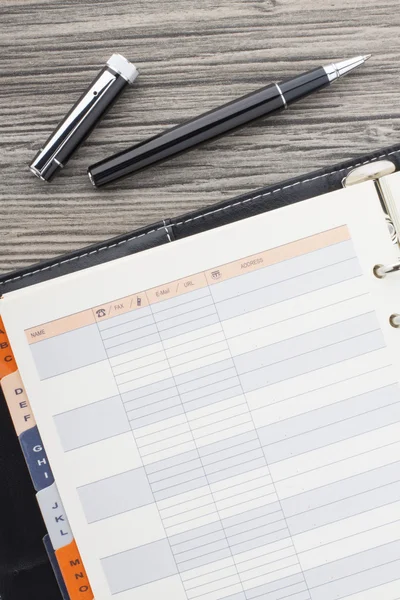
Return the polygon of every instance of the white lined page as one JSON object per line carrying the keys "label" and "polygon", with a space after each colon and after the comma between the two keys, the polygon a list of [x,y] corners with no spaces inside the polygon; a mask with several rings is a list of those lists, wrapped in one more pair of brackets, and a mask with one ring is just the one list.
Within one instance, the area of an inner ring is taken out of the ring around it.
{"label": "white lined page", "polygon": [[396,523],[400,522],[400,488],[395,463],[400,415],[398,332],[387,324],[399,281],[381,282],[372,276],[374,262],[393,262],[394,254],[373,184],[365,184],[288,207],[9,295],[3,301],[2,314],[72,528],[97,600],[112,598],[152,600],[160,596],[182,600],[247,600],[259,597],[323,600],[350,597],[384,588],[397,576],[400,554]]}

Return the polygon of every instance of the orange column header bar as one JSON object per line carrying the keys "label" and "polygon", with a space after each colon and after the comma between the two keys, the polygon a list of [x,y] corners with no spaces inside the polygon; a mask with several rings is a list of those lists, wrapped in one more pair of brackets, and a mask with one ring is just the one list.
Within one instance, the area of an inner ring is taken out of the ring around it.
{"label": "orange column header bar", "polygon": [[344,225],[339,227],[304,238],[227,264],[149,289],[69,316],[30,329],[25,332],[29,345],[73,330],[143,308],[153,304],[233,278],[243,274],[258,270],[350,239],[348,227]]}
{"label": "orange column header bar", "polygon": [[347,226],[340,227],[280,246],[246,258],[229,263],[219,268],[206,271],[205,274],[209,285],[215,284],[228,279],[291,259],[323,248],[350,239],[350,235]]}
{"label": "orange column header bar", "polygon": [[29,344],[35,343],[40,341],[46,339],[95,323],[95,319],[92,310],[88,310],[41,325],[27,330],[25,332]]}

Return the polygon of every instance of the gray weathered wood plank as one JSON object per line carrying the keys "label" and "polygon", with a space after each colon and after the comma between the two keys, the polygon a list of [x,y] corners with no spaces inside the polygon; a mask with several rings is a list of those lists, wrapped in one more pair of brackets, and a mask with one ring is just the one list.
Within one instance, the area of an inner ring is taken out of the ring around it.
{"label": "gray weathered wood plank", "polygon": [[[352,3],[343,0],[134,0],[2,0],[0,6],[0,225],[0,273],[125,232],[155,220],[187,211],[383,146],[399,142],[400,15],[398,0],[361,0]],[[170,126],[263,85],[324,63],[368,52],[375,56],[357,73],[274,118],[260,122],[102,190],[94,190],[85,174],[88,164]],[[48,185],[33,177],[26,166],[62,117],[114,50],[123,54],[140,67],[141,76],[119,101],[58,178]]]}

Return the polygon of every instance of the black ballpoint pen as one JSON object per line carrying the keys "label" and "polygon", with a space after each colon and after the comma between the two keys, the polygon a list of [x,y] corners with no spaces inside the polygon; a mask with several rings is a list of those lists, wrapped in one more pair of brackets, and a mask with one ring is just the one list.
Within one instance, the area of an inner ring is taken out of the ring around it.
{"label": "black ballpoint pen", "polygon": [[203,142],[226,133],[259,117],[268,115],[287,107],[292,103],[326,86],[364,63],[372,55],[366,55],[315,69],[279,83],[274,83],[167,130],[153,137],[91,165],[88,170],[90,180],[96,188],[170,158]]}

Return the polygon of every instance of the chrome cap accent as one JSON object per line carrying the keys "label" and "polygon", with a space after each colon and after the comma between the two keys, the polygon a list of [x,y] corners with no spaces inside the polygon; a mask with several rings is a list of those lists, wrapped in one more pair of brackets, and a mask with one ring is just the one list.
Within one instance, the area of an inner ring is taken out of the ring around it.
{"label": "chrome cap accent", "polygon": [[275,83],[275,85],[279,93],[284,104],[284,109],[287,109],[288,107],[286,100],[278,83]]}
{"label": "chrome cap accent", "polygon": [[136,67],[123,56],[120,54],[113,54],[107,62],[107,65],[114,71],[123,77],[130,85],[134,82],[137,77],[139,73]]}
{"label": "chrome cap accent", "polygon": [[323,67],[328,77],[330,82],[332,82],[341,77],[349,73],[356,68],[364,64],[372,55],[368,54],[369,55],[355,57],[347,60],[336,63],[331,64]]}

